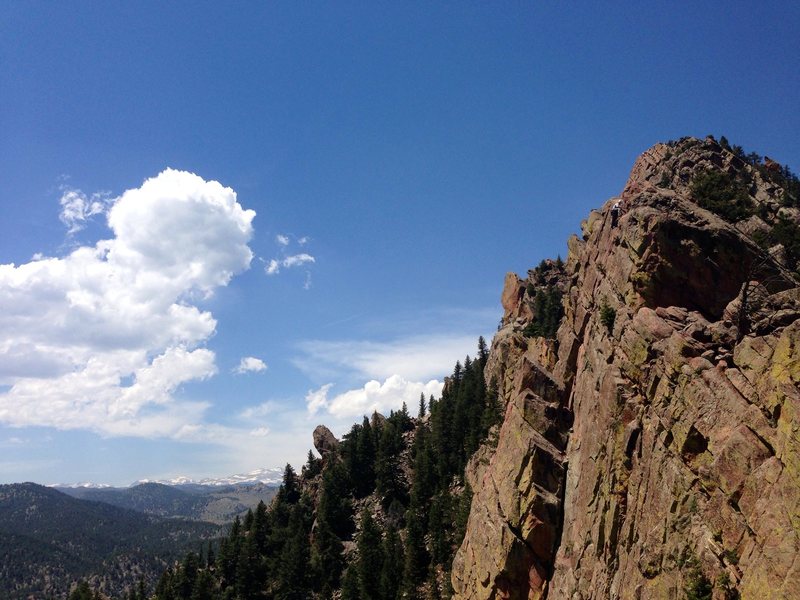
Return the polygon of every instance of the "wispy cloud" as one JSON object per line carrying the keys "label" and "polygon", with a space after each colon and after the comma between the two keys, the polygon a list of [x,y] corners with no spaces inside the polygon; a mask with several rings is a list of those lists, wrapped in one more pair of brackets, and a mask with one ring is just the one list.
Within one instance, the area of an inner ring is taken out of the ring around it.
{"label": "wispy cloud", "polygon": [[264,264],[264,272],[269,276],[275,276],[281,273],[285,269],[296,269],[300,267],[305,267],[305,279],[303,285],[304,289],[308,290],[311,286],[311,272],[308,267],[316,263],[316,258],[308,252],[302,250],[298,246],[305,246],[311,239],[306,236],[301,237],[294,242],[294,248],[290,248],[293,244],[293,236],[286,234],[277,234],[275,240],[279,247],[279,256],[267,260],[261,259]]}
{"label": "wispy cloud", "polygon": [[310,390],[305,397],[308,413],[313,416],[322,409],[327,407],[329,404],[327,396],[329,390],[333,387],[333,383],[328,383],[315,390]]}
{"label": "wispy cloud", "polygon": [[245,409],[239,415],[241,419],[250,420],[259,419],[275,413],[280,409],[281,404],[275,401],[270,400],[256,406],[252,406]]}
{"label": "wispy cloud", "polygon": [[282,268],[292,268],[304,265],[310,263],[315,263],[316,261],[314,257],[306,253],[302,253],[294,255],[288,256],[282,259],[270,259],[265,268],[266,275],[275,275],[279,273]]}
{"label": "wispy cloud", "polygon": [[97,215],[105,214],[113,203],[109,192],[98,192],[88,196],[80,190],[63,187],[60,200],[61,210],[58,218],[68,227],[68,234],[72,235],[83,229],[90,218]]}
{"label": "wispy cloud", "polygon": [[475,355],[477,338],[470,335],[456,334],[437,334],[433,335],[422,335],[383,342],[356,340],[329,341],[317,340],[302,342],[299,346],[301,355],[293,359],[293,364],[310,375],[321,375],[327,378],[349,374],[362,379],[375,379],[384,380],[394,375],[398,375],[410,381],[419,381],[440,378],[451,373],[456,360],[462,360],[468,354]]}
{"label": "wispy cloud", "polygon": [[314,263],[316,258],[306,253],[302,253],[286,257],[282,262],[282,265],[285,267],[290,268],[303,265],[309,263]]}

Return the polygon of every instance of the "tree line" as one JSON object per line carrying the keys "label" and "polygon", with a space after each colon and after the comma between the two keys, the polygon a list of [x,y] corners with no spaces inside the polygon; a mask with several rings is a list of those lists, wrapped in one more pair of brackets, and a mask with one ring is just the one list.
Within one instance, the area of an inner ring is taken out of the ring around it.
{"label": "tree line", "polygon": [[[227,536],[197,552],[191,552],[163,573],[153,590],[136,589],[124,600],[236,600],[267,599],[282,600],[331,599],[337,591],[341,600],[398,600],[402,598],[445,598],[450,596],[449,577],[453,555],[463,538],[472,495],[464,480],[464,467],[502,415],[496,388],[483,380],[489,350],[481,336],[476,357],[457,362],[439,398],[421,396],[416,417],[411,416],[406,405],[386,417],[374,414],[353,425],[336,450],[319,459],[311,452],[299,475],[287,464],[278,494],[268,507],[263,502],[233,522]],[[82,595],[70,600],[86,600]]]}

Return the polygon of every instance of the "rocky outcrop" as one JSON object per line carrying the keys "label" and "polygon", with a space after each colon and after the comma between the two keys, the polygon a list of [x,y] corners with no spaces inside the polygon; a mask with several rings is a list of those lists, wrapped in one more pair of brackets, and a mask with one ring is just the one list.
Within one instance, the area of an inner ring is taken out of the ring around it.
{"label": "rocky outcrop", "polygon": [[327,427],[323,425],[318,425],[313,432],[313,443],[316,450],[323,458],[330,453],[336,451],[339,446],[339,441]]}
{"label": "rocky outcrop", "polygon": [[[495,451],[483,450],[485,466],[478,473],[466,537],[455,558],[452,582],[458,599],[535,599],[682,598],[701,589],[713,589],[713,598],[800,598],[800,288],[781,255],[756,243],[752,232],[773,228],[785,192],[744,161],[712,140],[688,140],[656,146],[638,158],[620,198],[613,199],[583,222],[583,239],[573,238],[564,270],[564,315],[554,342],[524,335],[535,313],[526,299],[531,281],[508,274],[503,295],[504,319],[492,345],[485,379],[495,379],[506,408]],[[691,185],[697,173],[714,169],[746,178],[755,212],[746,222],[730,223],[696,204]],[[608,208],[618,200],[625,207],[617,228],[612,228]]]}

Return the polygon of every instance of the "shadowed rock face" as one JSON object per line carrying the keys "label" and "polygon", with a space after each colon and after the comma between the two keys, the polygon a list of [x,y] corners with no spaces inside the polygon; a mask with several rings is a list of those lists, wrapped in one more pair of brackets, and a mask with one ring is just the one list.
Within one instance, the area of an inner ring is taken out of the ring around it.
{"label": "shadowed rock face", "polygon": [[[503,294],[504,321],[493,342],[485,376],[495,378],[507,409],[495,452],[482,451],[483,465],[471,464],[467,474],[475,491],[466,537],[454,560],[452,583],[458,599],[538,599],[678,598],[703,579],[714,585],[714,598],[800,598],[800,289],[782,264],[751,241],[742,222],[734,226],[693,203],[690,184],[695,173],[708,169],[751,169],[712,141],[686,140],[672,146],[658,145],[638,158],[621,197],[625,210],[614,230],[607,212],[615,198],[583,222],[583,239],[572,238],[565,273],[564,316],[554,344],[521,333],[533,315],[526,301],[526,281],[509,274]],[[753,173],[752,199],[769,207],[782,193]],[[603,305],[615,310],[613,323],[600,319]],[[747,328],[738,329],[741,314],[747,314]]]}

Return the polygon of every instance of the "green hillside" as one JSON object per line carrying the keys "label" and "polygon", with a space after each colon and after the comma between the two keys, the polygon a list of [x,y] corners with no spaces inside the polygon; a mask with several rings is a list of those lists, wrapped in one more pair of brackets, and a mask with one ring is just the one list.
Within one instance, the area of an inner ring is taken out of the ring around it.
{"label": "green hillside", "polygon": [[213,524],[173,519],[162,519],[103,503],[77,499],[52,489],[31,483],[0,485],[0,597],[11,599],[34,597],[63,596],[77,577],[90,578],[94,587],[114,595],[142,578],[148,581],[167,564],[204,540],[216,537],[220,529]]}

